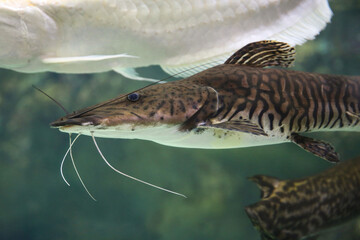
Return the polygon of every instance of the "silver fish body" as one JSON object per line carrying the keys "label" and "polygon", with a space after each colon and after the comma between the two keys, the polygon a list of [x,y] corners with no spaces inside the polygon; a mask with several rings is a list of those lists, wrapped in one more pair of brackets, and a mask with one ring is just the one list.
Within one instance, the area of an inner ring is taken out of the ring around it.
{"label": "silver fish body", "polygon": [[[131,68],[153,65],[159,65],[170,74],[205,63],[210,63],[196,70],[200,71],[224,61],[233,52],[250,42],[266,39],[273,39],[287,42],[293,45],[302,43],[306,40],[314,38],[330,19],[332,14],[327,0],[304,0],[298,1],[274,0],[188,1],[177,0],[155,1],[131,0],[64,0],[60,1],[40,0],[14,0],[0,1],[0,67],[7,68],[22,72],[34,72],[51,71],[65,73],[88,73],[115,70],[127,76],[142,79]],[[186,71],[187,76],[194,74],[194,71]]]}

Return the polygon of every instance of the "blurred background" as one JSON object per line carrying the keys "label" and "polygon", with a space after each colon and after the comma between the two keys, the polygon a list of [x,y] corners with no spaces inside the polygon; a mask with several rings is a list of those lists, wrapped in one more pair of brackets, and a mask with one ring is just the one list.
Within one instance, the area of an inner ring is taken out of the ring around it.
{"label": "blurred background", "polygon": [[[70,111],[91,105],[144,86],[149,83],[128,80],[113,72],[77,75],[48,73],[26,74],[0,69],[0,239],[143,239],[201,240],[224,239],[260,239],[258,232],[254,229],[244,211],[244,207],[261,199],[257,186],[245,178],[257,174],[264,174],[284,179],[293,179],[312,175],[329,168],[331,164],[304,151],[293,144],[285,144],[229,150],[205,150],[173,148],[146,141],[136,140],[98,139],[98,144],[109,161],[121,171],[163,187],[185,194],[187,199],[157,190],[118,175],[105,165],[89,137],[81,136],[75,145],[73,152],[78,169],[88,188],[98,201],[94,202],[82,188],[69,159],[64,166],[64,173],[72,187],[67,186],[61,178],[59,170],[61,160],[68,147],[68,135],[49,127],[49,123],[64,115],[61,109],[46,97],[31,87],[35,85],[57,99]],[[304,71],[335,74],[360,75],[360,0],[355,0],[329,1],[334,14],[331,22],[317,38],[297,48],[297,58],[294,69]],[[344,160],[360,155],[360,134],[355,132],[329,132],[310,135],[332,143]],[[355,219],[350,223],[324,235],[320,239],[360,239],[360,219]],[[157,67],[140,69],[144,75],[160,79],[167,76]]]}

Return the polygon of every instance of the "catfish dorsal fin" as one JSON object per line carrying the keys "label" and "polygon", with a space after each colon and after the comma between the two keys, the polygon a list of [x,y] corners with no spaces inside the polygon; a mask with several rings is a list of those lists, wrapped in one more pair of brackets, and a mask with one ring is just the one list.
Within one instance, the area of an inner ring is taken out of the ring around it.
{"label": "catfish dorsal fin", "polygon": [[248,44],[236,52],[230,57],[225,61],[225,64],[236,64],[255,67],[263,67],[274,66],[289,67],[294,62],[295,58],[295,48],[286,43],[270,40],[265,40],[263,41],[254,42]]}
{"label": "catfish dorsal fin", "polygon": [[273,177],[261,175],[257,175],[247,178],[257,184],[261,191],[261,198],[266,198],[270,196],[274,190],[278,185],[280,181],[279,179]]}

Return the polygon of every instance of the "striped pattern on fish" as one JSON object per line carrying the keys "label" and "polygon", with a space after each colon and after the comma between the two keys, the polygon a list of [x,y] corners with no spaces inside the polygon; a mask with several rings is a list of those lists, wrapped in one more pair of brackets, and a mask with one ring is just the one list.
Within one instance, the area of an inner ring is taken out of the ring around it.
{"label": "striped pattern on fish", "polygon": [[359,123],[360,77],[342,76],[308,73],[283,69],[263,68],[273,66],[290,66],[294,60],[294,49],[287,44],[274,41],[260,41],[248,45],[236,52],[223,64],[208,69],[183,80],[149,86],[96,105],[74,112],[52,123],[53,127],[59,127],[61,131],[101,137],[139,139],[149,140],[170,146],[194,148],[227,148],[257,146],[291,141],[308,151],[331,162],[339,162],[339,156],[329,143],[299,135],[304,132],[342,130],[347,131],[359,131]]}
{"label": "striped pattern on fish", "polygon": [[255,228],[260,231],[263,240],[300,240],[318,234],[319,232],[335,225],[341,224],[350,219],[360,215],[360,157],[340,163],[333,167],[319,174],[298,180],[281,180],[271,177],[259,175],[249,178],[258,185],[261,190],[262,200],[245,208],[247,213]]}
{"label": "striped pattern on fish", "polygon": [[[360,119],[357,115],[360,111],[360,77],[350,77],[308,73],[279,69],[265,69],[250,67],[237,68],[232,65],[220,65],[197,75],[199,84],[211,86],[218,91],[220,97],[219,102],[219,108],[209,120],[213,123],[226,122],[236,120],[247,119],[258,125],[269,134],[277,131],[287,136],[294,132],[302,132],[323,130],[327,131],[331,130],[346,129],[358,126]],[[222,77],[221,81],[216,78]]]}

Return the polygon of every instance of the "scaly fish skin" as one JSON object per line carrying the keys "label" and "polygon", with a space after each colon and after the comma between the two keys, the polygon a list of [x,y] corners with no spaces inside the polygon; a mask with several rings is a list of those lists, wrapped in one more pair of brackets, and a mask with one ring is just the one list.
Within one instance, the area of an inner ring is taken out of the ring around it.
{"label": "scaly fish skin", "polygon": [[171,146],[201,148],[228,148],[264,145],[291,141],[320,157],[335,162],[339,160],[337,154],[329,144],[299,135],[303,132],[326,131],[332,130],[359,131],[360,97],[360,77],[342,76],[308,73],[283,69],[263,68],[265,66],[288,66],[293,61],[294,53],[293,48],[285,44],[272,41],[263,41],[250,44],[236,52],[227,62],[182,80],[146,87],[137,91],[76,112],[54,122],[51,126],[60,127],[60,131],[89,135],[93,134],[100,137],[145,139]]}
{"label": "scaly fish skin", "polygon": [[317,175],[297,180],[279,180],[275,178],[259,175],[250,178],[262,189],[262,199],[258,202],[245,208],[248,215],[253,224],[260,232],[263,240],[269,239],[286,240],[297,240],[304,239],[330,227],[343,223],[352,218],[360,215],[360,156],[358,158],[341,163]]}

